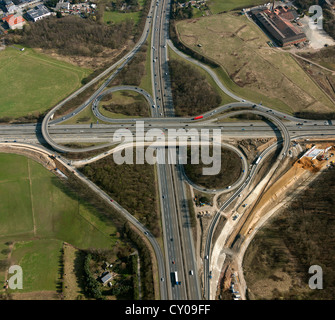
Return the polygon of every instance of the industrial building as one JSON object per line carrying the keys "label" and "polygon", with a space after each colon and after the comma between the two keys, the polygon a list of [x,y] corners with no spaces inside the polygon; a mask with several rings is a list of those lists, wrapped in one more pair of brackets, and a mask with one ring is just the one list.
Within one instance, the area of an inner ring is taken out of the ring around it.
{"label": "industrial building", "polygon": [[274,5],[271,10],[266,7],[262,8],[258,8],[254,10],[251,10],[251,15],[256,22],[273,38],[278,45],[283,47],[307,41],[306,34],[297,27],[293,25],[293,21],[297,21],[299,19],[296,11],[285,6],[279,6],[274,9]]}

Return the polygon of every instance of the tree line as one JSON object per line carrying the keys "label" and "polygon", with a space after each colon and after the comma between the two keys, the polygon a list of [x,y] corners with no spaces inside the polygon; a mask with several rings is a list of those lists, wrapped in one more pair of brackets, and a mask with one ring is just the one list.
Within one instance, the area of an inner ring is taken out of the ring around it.
{"label": "tree line", "polygon": [[105,48],[114,49],[119,49],[123,47],[133,31],[134,24],[130,19],[111,26],[97,23],[89,19],[83,19],[73,15],[69,15],[60,19],[52,17],[38,21],[34,23],[28,22],[22,30],[16,30],[9,38],[10,42],[15,43],[21,43],[29,47],[47,49],[55,49],[59,54],[66,55],[73,55],[88,56],[92,57],[103,52]]}
{"label": "tree line", "polygon": [[114,162],[111,157],[107,157],[93,163],[86,165],[80,169],[83,174],[108,193],[111,197],[115,199],[127,210],[145,224],[155,237],[159,237],[161,233],[157,208],[156,188],[155,183],[154,167],[148,164],[127,164],[119,165]]}
{"label": "tree line", "polygon": [[169,68],[171,76],[173,100],[177,116],[194,116],[206,112],[219,106],[221,102],[221,97],[208,83],[205,76],[200,73],[197,69],[183,62],[173,59],[169,59]]}

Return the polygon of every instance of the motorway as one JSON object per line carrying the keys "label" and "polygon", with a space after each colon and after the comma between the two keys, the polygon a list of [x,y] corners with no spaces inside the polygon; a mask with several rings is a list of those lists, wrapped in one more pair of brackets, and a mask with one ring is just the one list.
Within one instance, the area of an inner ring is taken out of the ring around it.
{"label": "motorway", "polygon": [[[168,164],[157,164],[157,173],[159,186],[164,246],[165,247],[166,273],[166,278],[169,283],[168,288],[169,299],[177,300],[197,300],[201,299],[201,294],[196,266],[195,255],[188,213],[187,204],[183,183],[175,165],[169,165],[169,163],[175,163],[171,160],[164,162]],[[167,45],[169,22],[170,0],[163,0],[156,3],[152,28],[151,57],[152,87],[153,85],[153,99],[155,102],[152,107],[152,114],[153,118],[159,119],[163,117],[173,117],[174,115],[168,66]],[[159,148],[157,151],[158,158],[167,157],[173,157],[172,149],[165,153],[165,148]],[[178,279],[180,284],[177,285],[172,273],[178,272]],[[191,270],[195,271],[191,276]]]}

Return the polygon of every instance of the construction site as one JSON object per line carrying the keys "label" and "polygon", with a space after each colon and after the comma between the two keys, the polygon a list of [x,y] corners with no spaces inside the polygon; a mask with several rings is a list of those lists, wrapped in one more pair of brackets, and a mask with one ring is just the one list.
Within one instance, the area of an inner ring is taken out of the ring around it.
{"label": "construction site", "polygon": [[[289,152],[290,157],[286,159],[283,165],[276,170],[271,169],[274,160],[271,156],[262,166],[258,172],[262,173],[241,196],[222,212],[223,222],[218,227],[212,251],[212,260],[210,274],[215,291],[212,295],[211,299],[236,300],[245,299],[244,293],[247,292],[247,285],[243,273],[243,259],[249,245],[257,232],[274,216],[278,214],[294,200],[323,173],[335,169],[335,141],[329,140],[317,140],[301,139],[292,142]],[[273,139],[255,140],[250,139],[249,144],[240,146],[247,154],[249,159],[270,144],[273,143]],[[201,258],[203,254],[204,239],[210,222],[201,219],[199,230],[201,239],[198,248]],[[220,195],[216,194],[213,200],[215,210],[219,209],[220,205],[230,194]],[[201,212],[198,217],[202,217]]]}

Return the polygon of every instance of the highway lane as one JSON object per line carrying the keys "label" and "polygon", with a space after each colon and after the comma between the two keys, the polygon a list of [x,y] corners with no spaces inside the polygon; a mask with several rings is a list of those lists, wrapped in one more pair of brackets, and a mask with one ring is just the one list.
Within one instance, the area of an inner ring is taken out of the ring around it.
{"label": "highway lane", "polygon": [[[176,209],[171,176],[169,166],[164,164],[157,164],[157,170],[161,200],[161,214],[164,227],[163,234],[166,259],[166,274],[169,298],[175,300],[186,299],[185,284],[182,274],[182,269],[183,263],[180,251],[180,241],[178,233],[178,221],[175,219],[177,214]],[[162,118],[165,114],[164,97],[162,93],[161,64],[161,56],[159,53],[162,45],[161,30],[162,25],[161,20],[168,2],[165,0],[156,2],[152,27],[151,62],[153,94],[153,98],[156,103],[155,108],[151,109],[153,118]],[[167,155],[164,148],[159,148],[158,153],[159,159],[164,159],[167,164]],[[175,285],[174,278],[170,275],[176,270],[179,274],[181,285]]]}
{"label": "highway lane", "polygon": [[[159,175],[165,175],[167,186],[159,186],[167,192],[166,198],[169,203],[168,207],[163,208],[162,215],[165,221],[166,227],[171,226],[171,234],[169,248],[174,247],[173,251],[177,254],[175,258],[175,264],[171,265],[170,272],[178,271],[178,275],[181,285],[172,286],[172,298],[183,299],[200,299],[200,290],[197,281],[197,276],[196,265],[193,266],[195,276],[191,279],[187,278],[186,261],[193,261],[195,253],[190,241],[191,231],[188,224],[185,232],[181,232],[182,228],[180,216],[181,212],[180,207],[180,202],[185,201],[181,194],[175,192],[176,188],[180,187],[182,183],[179,176],[176,178],[174,166],[165,165],[166,168],[158,170]],[[155,19],[153,23],[152,50],[152,68],[153,90],[153,97],[156,102],[156,107],[154,111],[155,118],[170,117],[174,117],[174,110],[172,100],[171,90],[168,66],[168,62],[166,41],[168,37],[170,1],[159,1],[156,6]],[[186,255],[183,255],[181,251],[186,250],[185,245],[187,248]],[[169,250],[167,250],[167,254],[171,257]],[[189,212],[185,212],[186,217]],[[169,243],[169,239],[165,240]]]}
{"label": "highway lane", "polygon": [[[246,121],[248,122],[207,123],[199,128],[199,123],[196,123],[188,125],[185,123],[176,124],[172,123],[159,123],[152,125],[148,123],[143,124],[145,133],[154,128],[159,129],[165,132],[165,136],[169,135],[169,129],[177,129],[185,128],[186,132],[190,129],[206,129],[210,130],[216,128],[221,129],[223,139],[232,137],[235,138],[245,138],[252,137],[254,138],[265,137],[269,138],[274,137],[278,134],[276,128],[271,123]],[[88,124],[76,125],[64,125],[50,126],[49,131],[55,141],[59,143],[64,142],[110,142],[113,138],[115,132],[122,128],[130,131],[129,136],[134,134],[136,129],[134,125],[126,125],[112,124],[108,125],[102,124],[91,126]],[[15,140],[20,141],[27,139],[38,142],[39,138],[43,138],[38,128],[37,130],[35,124],[29,125],[0,125],[0,141],[11,141]],[[291,136],[301,134],[320,134],[327,135],[335,132],[335,126],[315,125],[309,125],[297,126],[294,124],[286,126]],[[118,137],[117,133],[115,136]]]}
{"label": "highway lane", "polygon": [[[204,262],[204,294],[206,299],[209,300],[210,298],[210,280],[209,276],[211,256],[211,247],[213,234],[222,211],[229,206],[231,202],[235,200],[243,190],[249,183],[255,175],[256,169],[264,160],[264,159],[269,152],[267,147],[258,158],[260,161],[252,165],[249,175],[238,191],[233,194],[223,205],[212,220],[206,239],[205,253]],[[282,145],[281,155],[278,156],[275,166],[277,167],[280,161],[284,159],[287,155],[290,144],[290,136],[289,132],[286,127],[279,118],[278,118],[271,113],[257,110],[253,109],[254,110],[243,110],[235,111],[227,115],[220,116],[225,117],[232,115],[237,115],[245,113],[250,113],[263,116],[273,122],[278,128],[282,136]]]}

